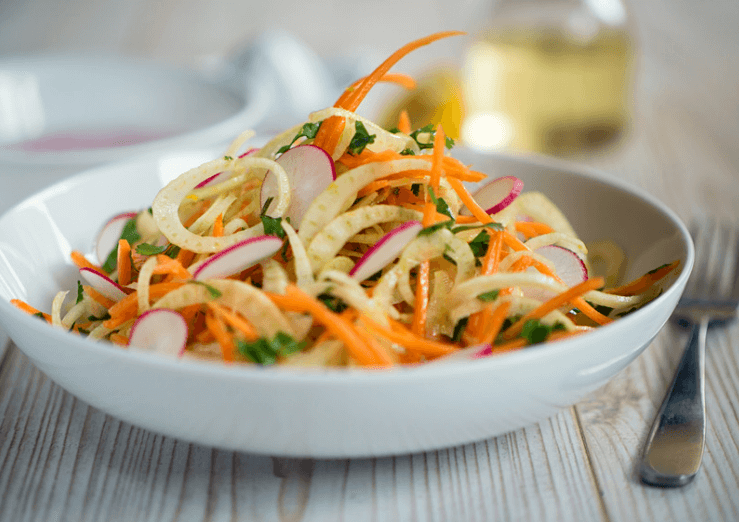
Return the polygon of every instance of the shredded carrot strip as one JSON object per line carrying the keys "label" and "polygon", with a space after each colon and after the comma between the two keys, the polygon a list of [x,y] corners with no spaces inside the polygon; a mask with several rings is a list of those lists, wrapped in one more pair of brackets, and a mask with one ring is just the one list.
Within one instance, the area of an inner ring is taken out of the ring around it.
{"label": "shredded carrot strip", "polygon": [[92,299],[98,303],[106,309],[110,309],[114,304],[115,306],[115,301],[103,295],[92,287],[87,285],[83,285],[83,289],[86,294]]}
{"label": "shredded carrot strip", "polygon": [[176,256],[176,260],[184,267],[188,267],[192,262],[195,256],[195,252],[189,251],[191,250],[181,249]]}
{"label": "shredded carrot strip", "polygon": [[437,357],[452,353],[458,350],[457,346],[427,339],[418,336],[399,323],[390,320],[391,328],[385,327],[364,314],[360,320],[368,328],[376,332],[391,341],[402,346],[408,350],[419,353],[428,357]]}
{"label": "shredded carrot strip", "polygon": [[514,339],[505,343],[500,344],[493,347],[493,353],[502,353],[522,348],[527,345],[527,340],[523,338]]}
{"label": "shredded carrot strip", "polygon": [[504,332],[503,336],[507,339],[512,339],[520,334],[526,321],[543,317],[554,310],[591,290],[593,290],[603,286],[605,280],[601,277],[594,277],[572,287],[553,297],[525,315]]}
{"label": "shredded carrot strip", "polygon": [[153,274],[170,274],[179,278],[187,280],[192,278],[192,274],[185,268],[182,265],[178,260],[171,258],[163,254],[157,254],[157,265],[154,269]]}
{"label": "shredded carrot strip", "polygon": [[131,262],[131,248],[129,242],[125,239],[120,239],[118,243],[117,259],[118,283],[123,286],[128,285],[131,281],[131,273],[132,269]]}
{"label": "shredded carrot strip", "polygon": [[378,353],[374,351],[374,347],[369,343],[343,318],[330,310],[321,302],[305,293],[294,285],[288,284],[285,294],[265,293],[277,306],[285,310],[310,313],[316,321],[332,332],[337,338],[343,342],[349,354],[360,364],[366,366],[390,366],[392,362],[385,353]]}
{"label": "shredded carrot strip", "polygon": [[491,313],[489,322],[486,322],[483,329],[483,334],[480,340],[481,343],[492,344],[500,332],[508,313],[511,304],[510,301],[506,301],[495,307],[494,311]]}
{"label": "shredded carrot strip", "polygon": [[115,332],[111,334],[109,338],[112,343],[122,346],[124,346],[128,345],[129,341],[128,337],[117,332]]}
{"label": "shredded carrot strip", "polygon": [[[502,253],[503,235],[501,231],[492,231],[487,228],[487,232],[490,238],[485,256],[482,263],[481,275],[488,275],[497,272]],[[479,339],[484,331],[485,326],[491,319],[493,307],[490,305],[485,307],[482,311],[476,313],[471,316],[468,321],[467,331],[472,335]]]}
{"label": "shredded carrot strip", "polygon": [[410,134],[412,130],[410,119],[407,110],[402,110],[399,115],[398,122],[398,128],[402,133],[406,134]]}
{"label": "shredded carrot strip", "polygon": [[[108,310],[111,317],[102,324],[107,328],[114,329],[130,319],[134,318],[138,311],[138,299],[137,292],[133,292],[119,301]],[[154,284],[149,286],[150,299],[157,299],[162,297],[171,291],[180,287],[185,283],[179,282],[169,282],[167,283],[160,283]]]}
{"label": "shredded carrot strip", "polygon": [[503,232],[503,238],[506,245],[516,251],[530,251],[529,247],[528,247],[522,242],[507,230]]}
{"label": "shredded carrot strip", "polygon": [[37,315],[41,314],[46,321],[51,323],[51,316],[48,314],[42,312],[23,301],[18,299],[11,299],[10,303],[30,315]]}
{"label": "shredded carrot strip", "polygon": [[223,359],[226,362],[233,362],[235,351],[234,341],[223,323],[218,317],[206,313],[205,319],[205,323],[208,330],[211,333],[218,343],[220,347]]}
{"label": "shredded carrot strip", "polygon": [[71,259],[75,265],[79,268],[89,268],[95,270],[99,272],[103,272],[102,268],[94,264],[87,260],[83,254],[79,251],[73,250],[70,255]]}
{"label": "shredded carrot strip", "polygon": [[[406,55],[416,49],[440,39],[451,36],[465,34],[460,32],[452,31],[437,33],[409,43],[399,49],[388,58],[369,75],[363,79],[355,88],[344,92],[333,106],[355,111],[361,102],[376,83],[388,72],[391,67]],[[313,143],[323,148],[332,155],[345,126],[345,119],[341,117],[330,117],[322,124]]]}
{"label": "shredded carrot strip", "polygon": [[555,231],[548,225],[544,223],[539,222],[535,222],[517,221],[514,225],[517,231],[522,233],[528,238],[536,236],[551,233]]}
{"label": "shredded carrot strip", "polygon": [[377,191],[390,185],[390,181],[386,179],[382,179],[384,180],[379,180],[371,182],[364,187],[357,193],[357,197],[363,197],[369,194]]}
{"label": "shredded carrot strip", "polygon": [[216,218],[214,222],[212,233],[212,237],[222,237],[224,232],[223,218],[223,214],[221,212]]}
{"label": "shredded carrot strip", "polygon": [[232,327],[236,329],[243,334],[248,340],[253,341],[259,338],[259,334],[252,324],[246,319],[225,307],[215,302],[210,302],[206,304],[215,314]]}
{"label": "shredded carrot strip", "polygon": [[680,261],[676,260],[671,263],[659,268],[636,279],[624,285],[606,290],[606,293],[627,296],[635,295],[644,292],[657,282],[668,274],[679,265]]}
{"label": "shredded carrot strip", "polygon": [[476,223],[479,223],[478,219],[474,216],[458,215],[456,219],[456,224],[465,225]]}
{"label": "shredded carrot strip", "polygon": [[476,219],[482,223],[491,223],[493,220],[477,203],[472,196],[458,179],[451,177],[447,177],[447,181]]}
{"label": "shredded carrot strip", "polygon": [[428,304],[430,289],[430,260],[425,260],[419,264],[416,282],[415,304],[413,317],[412,330],[414,334],[424,337],[427,319]]}

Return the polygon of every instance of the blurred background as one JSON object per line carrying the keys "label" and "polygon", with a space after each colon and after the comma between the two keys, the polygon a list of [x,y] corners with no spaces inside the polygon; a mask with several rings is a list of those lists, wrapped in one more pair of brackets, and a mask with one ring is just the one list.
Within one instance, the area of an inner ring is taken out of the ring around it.
{"label": "blurred background", "polygon": [[[264,133],[273,132],[332,101],[343,86],[370,70],[397,48],[413,39],[441,30],[466,30],[469,36],[441,41],[408,56],[392,70],[413,74],[419,86],[411,93],[394,86],[380,86],[363,105],[360,112],[392,128],[402,107],[408,110],[414,127],[442,121],[447,132],[468,146],[486,150],[545,153],[573,158],[601,157],[621,150],[640,129],[643,111],[683,109],[662,119],[678,125],[692,110],[708,114],[734,135],[715,138],[734,139],[739,135],[739,1],[723,0],[707,3],[684,0],[449,0],[399,1],[316,0],[309,3],[285,0],[267,2],[212,0],[69,0],[0,0],[0,60],[52,53],[81,53],[151,60],[163,66],[190,69],[215,81],[230,81],[238,90],[243,83],[255,99],[255,81],[288,103],[262,100],[263,113],[252,119]],[[0,121],[3,116],[3,98],[0,92]]]}

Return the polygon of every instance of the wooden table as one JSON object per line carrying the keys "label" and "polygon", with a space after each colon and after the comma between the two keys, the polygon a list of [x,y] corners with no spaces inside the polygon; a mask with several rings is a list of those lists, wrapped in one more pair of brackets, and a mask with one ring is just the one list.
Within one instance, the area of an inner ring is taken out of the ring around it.
{"label": "wooden table", "polygon": [[[633,467],[686,339],[686,332],[669,324],[636,361],[604,387],[572,407],[539,424],[478,443],[421,454],[362,460],[291,460],[222,451],[164,437],[121,422],[84,404],[51,382],[12,344],[0,362],[0,521],[46,521],[53,520],[216,521],[249,520],[318,521],[406,520],[410,521],[557,520],[651,521],[656,520],[739,520],[739,322],[709,331],[707,369],[708,426],[703,468],[694,482],[681,489],[657,489],[640,484]],[[632,132],[616,147],[574,159],[599,167],[649,191],[687,220],[696,215],[717,214],[739,222],[739,3],[654,0],[630,5],[639,42]],[[185,62],[190,55],[224,52],[258,24],[248,24],[248,7],[213,1],[207,17],[192,3],[158,2],[156,10],[143,1],[58,3],[38,0],[0,5],[0,53],[44,50],[56,44],[71,50],[94,44],[104,49]],[[329,48],[338,37],[333,33],[315,42],[320,51]],[[418,34],[445,27],[441,19],[419,29]],[[386,44],[390,49],[411,38],[397,37]],[[288,20],[286,28],[315,34]],[[318,3],[316,9],[330,9],[329,2]],[[320,20],[320,14],[312,11],[311,20]]]}

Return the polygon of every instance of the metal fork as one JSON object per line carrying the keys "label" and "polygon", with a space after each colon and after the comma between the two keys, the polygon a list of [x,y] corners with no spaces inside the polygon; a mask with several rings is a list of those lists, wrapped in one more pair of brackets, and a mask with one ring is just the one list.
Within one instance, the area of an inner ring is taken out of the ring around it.
{"label": "metal fork", "polygon": [[724,323],[734,318],[739,304],[739,228],[711,220],[694,226],[691,232],[696,246],[696,261],[685,291],[676,308],[673,318],[692,327],[690,340],[680,362],[673,381],[664,399],[647,440],[639,467],[640,478],[647,484],[665,487],[683,486],[692,480],[700,468],[705,440],[705,393],[704,378],[706,335],[709,326]]}

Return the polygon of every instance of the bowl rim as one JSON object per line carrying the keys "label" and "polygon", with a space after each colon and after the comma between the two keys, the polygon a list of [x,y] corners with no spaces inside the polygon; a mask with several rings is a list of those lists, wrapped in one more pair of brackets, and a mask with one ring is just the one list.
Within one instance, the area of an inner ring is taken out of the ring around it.
{"label": "bowl rim", "polygon": [[260,124],[266,116],[269,94],[266,89],[253,86],[248,89],[231,79],[220,81],[196,69],[173,65],[162,61],[119,55],[91,52],[74,53],[43,53],[0,57],[0,72],[4,69],[22,71],[25,67],[30,71],[72,66],[101,67],[118,71],[123,75],[148,75],[172,78],[176,80],[195,82],[202,86],[227,92],[239,100],[239,110],[207,126],[165,137],[128,145],[55,151],[35,152],[16,149],[4,145],[0,146],[0,163],[43,166],[78,166],[82,169],[97,164],[121,160],[148,153],[154,153],[185,147],[198,147],[219,142],[226,142],[248,128],[253,128]]}
{"label": "bowl rim", "polygon": [[[540,357],[543,349],[550,356],[560,356],[607,338],[621,330],[629,329],[645,315],[658,308],[683,288],[693,268],[695,253],[690,233],[677,214],[657,198],[640,188],[597,169],[568,161],[534,154],[485,153],[473,152],[508,161],[521,162],[529,165],[563,170],[610,185],[650,205],[670,221],[679,232],[686,251],[685,262],[679,275],[666,291],[633,313],[586,334],[555,342],[529,346],[523,349],[470,361],[463,360],[448,364],[425,364],[381,369],[363,368],[337,368],[272,366],[267,368],[255,365],[226,365],[219,361],[187,359],[172,359],[145,352],[131,352],[113,344],[91,341],[43,323],[23,312],[4,299],[0,300],[0,315],[22,323],[29,329],[46,329],[40,334],[73,345],[83,351],[104,351],[105,355],[132,365],[144,365],[156,370],[184,372],[193,377],[214,377],[265,382],[318,383],[324,384],[379,383],[418,379],[423,381],[442,377],[449,378],[479,373],[488,373],[499,367],[519,366]],[[0,224],[8,214],[38,198],[44,198],[57,192],[57,186],[71,181],[104,175],[112,165],[104,165],[89,169],[44,189],[18,203],[0,215]],[[136,161],[150,161],[157,156],[138,157]],[[213,148],[201,148],[197,153],[209,154]],[[114,164],[122,168],[135,161]]]}

